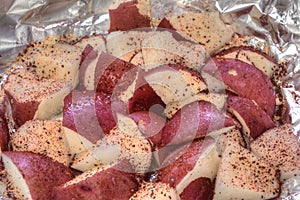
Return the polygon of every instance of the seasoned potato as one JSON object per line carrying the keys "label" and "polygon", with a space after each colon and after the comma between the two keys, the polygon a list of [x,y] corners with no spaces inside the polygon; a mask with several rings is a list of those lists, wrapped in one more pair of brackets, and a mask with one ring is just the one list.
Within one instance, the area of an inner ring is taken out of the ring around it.
{"label": "seasoned potato", "polygon": [[34,200],[43,199],[52,199],[52,191],[53,187],[63,184],[72,179],[73,177],[71,170],[64,165],[55,161],[48,157],[41,155],[29,152],[17,152],[7,151],[2,153],[2,158],[5,169],[7,173],[7,178],[8,192],[12,194],[13,198],[22,199],[30,199]]}

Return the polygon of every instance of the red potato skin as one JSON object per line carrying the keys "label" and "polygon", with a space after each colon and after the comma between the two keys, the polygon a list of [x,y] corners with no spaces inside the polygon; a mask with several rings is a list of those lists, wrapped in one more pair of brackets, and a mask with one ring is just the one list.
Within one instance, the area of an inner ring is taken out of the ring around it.
{"label": "red potato skin", "polygon": [[116,124],[111,108],[111,96],[105,93],[96,93],[92,91],[74,91],[65,97],[64,101],[63,118],[62,125],[82,135],[86,138],[93,143],[97,142],[100,139],[112,129]]}
{"label": "red potato skin", "polygon": [[83,89],[85,89],[84,83],[86,76],[85,78],[85,74],[89,65],[93,62],[92,61],[96,59],[98,54],[97,51],[94,50],[92,46],[88,45],[84,50],[82,53],[81,60],[81,62],[79,70],[79,83],[78,88]]}
{"label": "red potato skin", "polygon": [[[135,90],[133,96],[129,99],[128,106],[129,113],[132,113],[140,111],[148,111],[150,110],[152,106],[159,105],[164,108],[166,106],[159,96],[158,96],[152,88],[146,81],[144,77],[145,75],[145,71],[140,69],[138,71],[138,75],[136,83]],[[163,116],[163,109],[160,113],[157,113]]]}
{"label": "red potato skin", "polygon": [[175,188],[185,176],[187,173],[193,169],[199,158],[204,150],[206,145],[214,141],[211,139],[205,139],[207,140],[196,141],[192,142],[189,147],[182,152],[181,152],[178,157],[178,154],[175,161],[174,162],[172,157],[170,160],[170,157],[166,157],[163,163],[163,166],[167,166],[158,171],[158,181],[159,181],[170,184],[170,186],[174,187]]}
{"label": "red potato skin", "polygon": [[96,58],[97,56],[97,51],[95,51],[93,47],[91,45],[87,45],[82,53],[81,58],[82,61],[87,59],[87,56],[91,55],[89,56],[94,55],[91,57]]}
{"label": "red potato skin", "polygon": [[0,105],[0,147],[1,151],[5,151],[8,150],[8,145],[9,137],[8,126],[7,121],[5,116],[4,105],[2,105],[4,104]]}
{"label": "red potato skin", "polygon": [[40,103],[41,102],[35,101],[28,101],[23,103],[21,102],[16,101],[10,93],[9,91],[5,91],[5,92],[7,99],[4,100],[5,107],[11,109],[12,117],[17,127],[19,127],[25,123],[25,122],[33,119],[36,112]]}
{"label": "red potato skin", "polygon": [[181,200],[212,200],[213,194],[213,187],[210,179],[208,178],[202,177],[200,178],[199,178],[190,183],[183,191],[180,195]]}
{"label": "red potato skin", "polygon": [[[237,60],[233,59],[229,59],[215,58],[204,66],[202,70],[203,73],[207,73],[224,82],[228,86],[236,93],[240,96],[253,100],[271,117],[273,117],[275,110],[276,102],[275,91],[272,84],[271,80],[262,72],[255,67],[244,62]],[[239,75],[234,75],[233,72],[234,71]]]}
{"label": "red potato skin", "polygon": [[42,155],[36,154],[29,152],[17,152],[7,151],[2,153],[7,156],[8,156],[17,167],[22,174],[29,188],[33,200],[42,199],[46,200],[48,199],[52,199],[52,189],[58,185],[64,184],[66,182],[72,179],[73,177],[71,170],[62,164],[55,161],[48,157]]}
{"label": "red potato skin", "polygon": [[145,135],[145,137],[149,139],[154,147],[158,146],[161,140],[161,131],[165,124],[165,119],[159,116],[154,113],[145,111],[141,111],[130,114],[129,117],[136,122],[138,126],[142,126],[141,132]]}
{"label": "red potato skin", "polygon": [[250,130],[250,136],[254,139],[256,138],[264,132],[276,126],[270,117],[270,116],[263,111],[260,107],[256,105],[250,100],[249,99],[236,96],[229,95],[227,98],[227,106],[231,107],[238,112],[241,117],[242,117],[249,128]]}
{"label": "red potato skin", "polygon": [[119,59],[109,54],[105,53],[102,52],[100,56],[99,57],[95,71],[94,82],[95,80],[95,87],[97,92],[104,92],[110,94],[115,94],[117,95],[123,91],[125,91],[133,82],[137,72],[137,67],[134,65],[125,61]]}
{"label": "red potato skin", "polygon": [[110,27],[109,32],[118,31],[125,31],[134,29],[139,28],[150,27],[151,25],[150,24],[151,20],[149,16],[145,16],[141,14],[140,13],[137,7],[137,3],[139,3],[135,0],[131,1],[122,3],[115,9],[113,9],[109,10],[110,23]]}
{"label": "red potato skin", "polygon": [[90,177],[86,178],[86,179],[65,188],[61,187],[61,186],[54,188],[53,192],[54,196],[53,200],[80,200],[84,199],[95,200],[105,200],[109,199],[114,200],[128,200],[138,189],[139,185],[136,179],[134,174],[130,173],[120,170],[121,166],[117,166],[116,168],[110,168],[106,170],[97,173]]}
{"label": "red potato skin", "polygon": [[220,52],[218,52],[216,56],[222,57],[223,56],[232,52],[236,51],[237,53],[242,50],[246,50],[251,51],[263,56],[270,61],[274,63],[274,68],[277,64],[276,65],[277,61],[275,59],[264,52],[258,49],[253,48],[255,47],[247,46],[234,46],[236,47],[232,47],[228,49],[225,49]]}
{"label": "red potato skin", "polygon": [[185,141],[203,137],[210,131],[217,130],[224,127],[233,126],[234,124],[233,120],[227,117],[212,104],[210,102],[202,101],[197,101],[199,102],[194,102],[185,106],[177,112],[175,114],[166,124],[162,131],[162,138],[161,142],[160,147],[170,144],[177,144]]}
{"label": "red potato skin", "polygon": [[129,113],[132,113],[140,111],[149,111],[152,106],[156,105],[160,105],[163,107],[165,107],[165,105],[163,101],[161,99],[155,92],[148,83],[136,89],[132,98],[129,99]]}

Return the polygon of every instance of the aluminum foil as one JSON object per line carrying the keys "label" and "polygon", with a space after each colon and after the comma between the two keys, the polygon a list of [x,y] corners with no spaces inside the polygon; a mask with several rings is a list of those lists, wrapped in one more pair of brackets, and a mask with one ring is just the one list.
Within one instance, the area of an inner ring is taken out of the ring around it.
{"label": "aluminum foil", "polygon": [[[229,25],[237,27],[236,31],[241,34],[250,34],[257,37],[248,41],[250,44],[257,47],[258,42],[265,41],[269,47],[270,53],[277,58],[279,62],[287,65],[287,75],[282,79],[281,90],[289,104],[291,121],[299,138],[300,143],[300,0],[142,0],[149,3],[151,17],[157,19],[182,13],[189,11],[206,12],[218,10]],[[109,27],[109,23],[108,8],[115,6],[120,2],[125,0],[84,0],[30,0],[26,1],[20,0],[1,0],[0,11],[0,70],[10,65],[9,62],[14,60],[15,56],[30,43],[34,41],[41,41],[46,37],[51,35],[70,34],[76,34],[80,36],[98,33],[106,34]],[[283,184],[282,199],[300,199],[300,178],[297,177]]]}

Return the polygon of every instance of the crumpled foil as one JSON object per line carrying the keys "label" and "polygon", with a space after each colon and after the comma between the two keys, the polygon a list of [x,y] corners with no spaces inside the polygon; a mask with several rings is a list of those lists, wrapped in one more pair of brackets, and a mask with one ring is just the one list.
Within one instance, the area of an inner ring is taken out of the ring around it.
{"label": "crumpled foil", "polygon": [[[247,41],[252,45],[256,47],[258,41],[266,41],[270,49],[271,54],[287,66],[287,74],[282,80],[281,90],[289,105],[291,121],[295,129],[295,134],[297,134],[300,142],[300,0],[146,0],[150,6],[151,18],[160,18],[183,13],[189,11],[203,12],[218,11],[223,14],[225,20],[229,19],[227,23],[232,26],[241,27],[240,31],[236,29],[240,34],[249,34],[257,37],[256,39]],[[117,2],[118,3],[126,0],[82,0],[30,0],[26,1],[20,0],[2,0],[0,7],[0,70],[10,65],[9,62],[14,60],[15,56],[30,43],[34,41],[42,41],[46,36],[65,34],[90,35],[96,33],[107,34],[109,26],[109,20],[108,9]],[[300,199],[300,178],[296,177],[283,184],[282,190],[281,199],[292,200]],[[0,197],[1,200],[6,198]]]}

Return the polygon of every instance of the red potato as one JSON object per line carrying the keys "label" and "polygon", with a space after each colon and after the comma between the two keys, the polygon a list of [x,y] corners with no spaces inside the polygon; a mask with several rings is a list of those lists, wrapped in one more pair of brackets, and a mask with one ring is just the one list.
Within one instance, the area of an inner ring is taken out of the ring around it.
{"label": "red potato", "polygon": [[80,67],[79,83],[79,87],[81,87],[87,90],[95,90],[95,78],[94,76],[100,52],[99,54],[92,46],[89,45],[83,50],[81,58],[82,61]]}
{"label": "red potato", "polygon": [[176,144],[187,141],[192,140],[196,138],[200,138],[204,137],[208,135],[212,135],[225,132],[233,128],[234,124],[233,120],[227,117],[212,104],[210,102],[202,101],[197,101],[199,102],[194,102],[187,105],[177,112],[175,114],[166,124],[162,131],[162,138],[160,146],[164,146],[170,144]]}
{"label": "red potato", "polygon": [[[176,156],[176,160],[170,159],[171,155],[164,160],[162,167],[158,172],[158,181],[170,184],[170,186],[175,188],[179,195],[183,195],[189,198],[190,189],[194,187],[194,183],[195,184],[198,184],[199,178],[208,179],[208,182],[213,181],[217,173],[220,158],[216,149],[214,140],[209,138],[204,139],[206,140],[195,141],[187,148],[182,152]],[[212,187],[208,186],[212,183],[207,183],[207,181],[204,181],[205,184],[193,193],[198,196],[205,196],[212,193]],[[196,183],[192,182],[196,180]]]}
{"label": "red potato", "polygon": [[128,163],[121,163],[121,164],[108,167],[99,166],[92,169],[78,176],[72,180],[58,187],[54,188],[53,193],[54,195],[53,200],[76,200],[87,199],[91,200],[108,199],[128,200],[138,189],[138,184],[135,178],[134,174],[127,172],[131,170]]}
{"label": "red potato", "polygon": [[2,158],[4,165],[5,170],[7,173],[7,189],[9,194],[12,194],[13,198],[20,199],[31,199],[35,200],[40,199],[49,200],[47,199],[52,199],[52,191],[53,187],[63,184],[72,179],[73,177],[71,170],[62,164],[55,161],[48,157],[41,155],[28,152],[16,152],[8,151],[2,153]]}
{"label": "red potato", "polygon": [[276,60],[260,50],[253,47],[241,46],[243,47],[232,47],[228,49],[223,50],[216,55],[216,57],[221,58],[227,58],[236,59],[247,63],[254,66],[258,69],[260,70],[269,77],[271,78],[278,68],[279,68],[277,63]]}
{"label": "red potato", "polygon": [[17,69],[10,73],[4,85],[5,93],[7,97],[7,101],[5,101],[6,106],[9,110],[13,119],[17,126],[21,126],[23,124],[27,121],[33,119],[48,119],[61,112],[63,105],[63,100],[65,96],[69,93],[72,87],[71,83],[56,80],[46,79],[40,79],[35,75],[23,69]]}
{"label": "red potato", "polygon": [[146,84],[140,87],[135,90],[133,95],[129,100],[128,105],[129,113],[132,113],[140,111],[149,111],[154,106],[158,106],[162,108],[162,110],[165,106],[164,102],[161,99],[150,86],[149,84]]}
{"label": "red potato", "polygon": [[180,198],[175,189],[173,188],[168,184],[160,182],[143,182],[139,189],[130,199],[131,200],[155,200],[153,199],[162,200],[179,200]]}
{"label": "red potato", "polygon": [[150,27],[150,24],[151,20],[147,12],[146,15],[140,8],[139,6],[148,6],[146,5],[140,5],[138,4],[143,4],[145,2],[143,2],[135,0],[131,1],[122,3],[115,9],[109,9],[110,27],[109,32],[117,31],[122,30],[120,31],[125,31],[138,28]]}
{"label": "red potato", "polygon": [[67,128],[79,134],[85,138],[92,143],[95,143],[111,130],[116,124],[112,111],[111,104],[111,95],[101,92],[96,93],[92,91],[74,91],[65,98],[64,102],[63,115],[63,119],[62,123],[63,127]]}
{"label": "red potato", "polygon": [[183,191],[180,196],[180,199],[183,200],[211,200],[213,196],[213,188],[211,180],[208,178],[200,177],[202,178],[199,178],[190,183]]}
{"label": "red potato", "polygon": [[204,44],[207,52],[211,54],[218,50],[228,42],[230,41],[234,32],[231,28],[227,26],[221,18],[220,12],[206,12],[202,13],[188,12],[180,15],[168,17],[162,20],[158,27],[171,29],[175,30],[180,33],[184,37],[201,44]]}
{"label": "red potato", "polygon": [[118,58],[123,60],[134,64],[139,62],[133,61],[134,60],[141,60],[139,61],[142,65],[141,59],[138,59],[138,57],[134,57],[139,53],[140,53],[142,48],[141,44],[144,39],[149,37],[156,33],[150,28],[144,28],[142,29],[126,31],[119,31],[110,33],[106,36],[106,40],[107,52],[108,53]]}
{"label": "red potato", "polygon": [[250,99],[254,101],[272,118],[274,114],[276,101],[275,92],[273,85],[269,78],[269,77],[252,65],[243,62],[238,60],[233,59],[229,59],[215,58],[204,66],[202,70],[202,75],[207,74],[214,77],[218,80],[222,81],[227,86],[235,93],[242,97]]}
{"label": "red potato", "polygon": [[75,157],[72,165],[70,166],[73,168],[81,171],[85,171],[99,165],[108,165],[116,163],[124,159],[128,160],[131,165],[134,172],[139,173],[143,173],[147,172],[151,164],[152,159],[152,155],[151,146],[150,142],[143,136],[135,122],[130,118],[121,114],[117,114],[117,126],[110,131],[105,137],[98,141],[96,145],[95,145],[87,151],[82,153]]}
{"label": "red potato", "polygon": [[171,64],[167,65],[163,65],[156,68],[148,71],[145,75],[145,79],[148,83],[162,100],[166,105],[175,101],[179,101],[180,102],[192,97],[199,93],[207,88],[206,84],[200,74],[197,72],[184,66],[175,64]]}
{"label": "red potato", "polygon": [[33,44],[26,49],[24,54],[21,54],[20,58],[19,58],[22,66],[26,67],[27,70],[35,74],[39,77],[50,79],[60,80],[69,82],[72,84],[72,88],[75,88],[77,86],[79,79],[79,70],[81,55],[82,50],[73,45],[71,45],[64,43],[60,43],[56,41],[56,42],[43,43],[39,44]]}
{"label": "red potato", "polygon": [[161,131],[163,128],[167,120],[159,116],[154,113],[145,111],[141,111],[139,112],[135,112],[130,114],[129,117],[133,119],[137,124],[139,128],[139,129],[143,134],[143,135],[151,141],[153,146],[156,147],[161,141]]}
{"label": "red potato", "polygon": [[243,132],[246,136],[252,138],[250,139],[254,139],[256,138],[264,132],[269,129],[273,128],[275,125],[271,118],[258,106],[252,101],[246,98],[235,96],[231,96],[231,95],[227,97],[227,104],[229,112],[231,112],[238,120],[241,124],[243,128]]}
{"label": "red potato", "polygon": [[[89,46],[94,49],[98,52],[106,52],[106,49],[105,40],[103,36],[104,35],[91,35],[93,36],[85,37],[84,37],[73,46],[75,46],[81,49],[82,53],[85,49],[85,48]],[[84,59],[84,58],[85,57],[81,58]]]}
{"label": "red potato", "polygon": [[208,56],[203,45],[193,42],[186,40],[177,40],[177,33],[170,31],[163,30],[154,32],[146,38],[142,40],[141,45],[142,55],[144,63],[141,67],[146,71],[157,67],[161,65],[172,64],[178,64],[183,65],[195,70],[195,71],[199,71],[204,64]]}
{"label": "red potato", "polygon": [[257,156],[264,159],[276,168],[280,170],[280,180],[284,181],[295,176],[300,175],[300,144],[296,135],[291,125],[290,124],[286,124],[274,128],[269,130],[265,132],[253,141],[250,144],[251,151]]}
{"label": "red potato", "polygon": [[0,150],[3,151],[8,150],[9,134],[7,121],[6,119],[4,106],[2,103],[0,106]]}
{"label": "red potato", "polygon": [[260,199],[268,199],[275,198],[279,195],[280,187],[277,170],[271,167],[269,163],[265,160],[259,158],[252,153],[249,150],[242,147],[236,143],[232,143],[227,145],[224,152],[223,152],[215,184],[215,190],[214,199],[220,199],[224,200],[231,199],[243,199],[247,200]]}
{"label": "red potato", "polygon": [[69,166],[71,159],[69,149],[65,135],[62,129],[61,122],[59,121],[33,120],[28,121],[20,127],[18,129],[11,137],[11,145],[13,151],[24,151],[36,153],[40,154],[45,155],[67,166]]}
{"label": "red potato", "polygon": [[184,106],[196,101],[206,101],[211,103],[216,106],[218,110],[224,110],[226,107],[226,98],[227,98],[226,94],[222,94],[210,92],[208,90],[204,90],[197,94],[181,101],[175,101],[168,104],[166,106],[164,113],[165,114],[167,118],[172,118],[173,115]]}
{"label": "red potato", "polygon": [[[164,109],[165,105],[162,100],[156,93],[153,89],[146,81],[144,77],[145,76],[145,72],[143,70],[139,70],[138,73],[136,82],[134,92],[132,96],[128,101],[128,107],[129,113],[131,113],[141,111],[147,111],[155,109],[158,112],[159,107]],[[158,113],[162,115],[164,113],[160,112],[162,113]]]}
{"label": "red potato", "polygon": [[130,85],[134,82],[134,78],[132,77],[136,77],[137,71],[138,70],[136,66],[125,61],[119,59],[106,53],[101,53],[98,60],[95,70],[94,79],[95,87],[96,91],[101,92],[105,92],[111,94],[117,95],[127,90]]}

